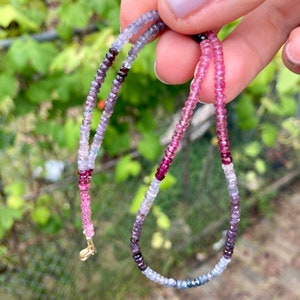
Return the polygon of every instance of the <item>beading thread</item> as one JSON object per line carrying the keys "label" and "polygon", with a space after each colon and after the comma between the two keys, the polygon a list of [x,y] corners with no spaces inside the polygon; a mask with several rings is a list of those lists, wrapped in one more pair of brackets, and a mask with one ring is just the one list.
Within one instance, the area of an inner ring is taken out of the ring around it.
{"label": "beading thread", "polygon": [[[225,72],[223,52],[221,43],[213,32],[192,37],[200,44],[202,54],[198,64],[195,76],[190,86],[190,92],[182,111],[181,117],[175,128],[171,141],[164,154],[136,216],[132,230],[130,249],[134,260],[138,267],[147,278],[162,285],[182,289],[200,286],[210,281],[221,274],[225,270],[231,259],[237,234],[238,226],[240,219],[240,202],[237,181],[233,166],[227,128],[225,88]],[[201,87],[211,61],[214,61],[215,84],[214,88],[215,96],[216,129],[219,150],[230,199],[230,222],[226,237],[226,241],[222,256],[211,271],[193,279],[179,280],[165,277],[150,268],[145,261],[139,244],[144,221],[159,191],[160,184],[165,177],[172,163],[187,128],[190,122],[199,97]],[[157,11],[151,11],[138,19],[127,28],[112,45],[98,70],[87,98],[80,134],[80,144],[78,157],[79,181],[83,228],[87,239],[88,247],[81,251],[81,259],[85,260],[96,252],[92,240],[95,231],[91,220],[90,199],[89,194],[90,182],[97,154],[100,147],[119,92],[133,62],[143,46],[160,32],[166,28],[165,24],[160,20]],[[89,148],[89,137],[92,114],[96,101],[96,97],[103,82],[107,71],[112,64],[116,56],[124,45],[135,34],[147,23],[157,21],[144,32],[133,46],[118,72],[109,95],[92,143]]]}

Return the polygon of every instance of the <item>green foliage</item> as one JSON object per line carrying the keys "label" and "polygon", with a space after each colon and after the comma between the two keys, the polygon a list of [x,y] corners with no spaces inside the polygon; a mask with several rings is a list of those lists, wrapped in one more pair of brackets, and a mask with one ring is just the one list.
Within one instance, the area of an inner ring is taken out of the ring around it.
{"label": "green foliage", "polygon": [[236,108],[237,118],[240,129],[247,132],[256,138],[255,142],[251,142],[243,147],[243,155],[240,159],[248,170],[243,176],[245,185],[251,190],[256,190],[261,188],[264,184],[264,180],[263,175],[272,173],[272,168],[285,164],[293,166],[294,162],[286,162],[284,157],[286,152],[297,153],[299,142],[299,132],[296,128],[295,124],[297,109],[297,97],[299,97],[300,80],[298,76],[287,70],[283,65],[278,63],[279,57],[267,66],[253,81],[247,88],[245,92],[237,99]]}
{"label": "green foliage", "polygon": [[156,218],[156,222],[158,227],[159,228],[166,231],[170,229],[171,224],[170,220],[166,214],[162,211],[160,207],[156,205],[156,206],[153,207],[153,214]]}
{"label": "green foliage", "polygon": [[5,28],[9,27],[9,26],[12,22],[16,22],[21,28],[23,30],[31,30],[35,31],[39,28],[37,23],[33,22],[28,16],[20,11],[16,6],[10,5],[5,5],[1,7],[0,14],[0,25]]}
{"label": "green foliage", "polygon": [[15,94],[17,90],[18,84],[18,83],[15,77],[10,74],[4,74],[4,73],[0,75],[0,84],[1,88],[0,93],[0,100],[1,98],[3,102],[6,97],[11,99]]}
{"label": "green foliage", "polygon": [[35,208],[32,213],[32,220],[36,223],[40,225],[46,225],[50,219],[51,213],[48,207],[44,206],[39,206]]}
{"label": "green foliage", "polygon": [[6,185],[5,192],[7,195],[6,205],[0,205],[1,218],[0,219],[0,238],[3,238],[6,233],[11,229],[14,223],[22,218],[25,208],[25,203],[23,198],[24,188],[25,188],[24,183],[20,182],[15,182],[10,184]]}
{"label": "green foliage", "polygon": [[241,129],[246,130],[252,129],[256,127],[258,123],[258,119],[256,115],[255,114],[255,105],[254,105],[250,96],[242,96],[244,97],[240,98],[236,106],[236,110],[238,118],[238,124]]}
{"label": "green foliage", "polygon": [[278,132],[278,130],[274,125],[266,123],[262,125],[261,134],[262,141],[265,145],[270,147],[274,146],[277,138]]}
{"label": "green foliage", "polygon": [[23,213],[22,209],[17,209],[13,207],[8,206],[0,205],[1,218],[0,219],[0,238],[3,238],[7,232],[11,229],[15,221],[21,220]]}
{"label": "green foliage", "polygon": [[252,142],[246,145],[244,152],[247,156],[252,157],[257,157],[261,151],[262,147],[262,145],[257,141],[253,141],[255,142]]}
{"label": "green foliage", "polygon": [[129,176],[135,176],[139,174],[141,169],[141,164],[137,161],[132,160],[131,155],[125,155],[119,160],[116,166],[116,171],[115,173],[116,177],[116,181],[119,182],[126,180]]}
{"label": "green foliage", "polygon": [[7,69],[11,69],[12,65],[14,71],[20,73],[24,75],[34,74],[35,72],[39,73],[44,74],[48,72],[50,63],[52,62],[53,58],[57,53],[58,51],[54,45],[50,43],[39,43],[28,37],[23,40],[15,40],[12,44],[8,52],[7,58],[8,60],[6,64]]}
{"label": "green foliage", "polygon": [[282,67],[279,72],[278,75],[277,90],[280,96],[281,95],[286,95],[284,96],[292,95],[299,92],[299,87],[300,81],[299,76],[291,72],[286,68]]}
{"label": "green foliage", "polygon": [[154,161],[161,153],[162,149],[158,136],[157,136],[153,134],[145,134],[139,142],[137,148],[141,155],[150,161]]}
{"label": "green foliage", "polygon": [[[239,127],[243,130],[252,130],[259,128],[260,132],[261,142],[268,147],[273,147],[277,141],[279,133],[283,129],[280,125],[282,120],[286,118],[295,116],[297,109],[297,100],[295,96],[299,91],[300,81],[298,76],[292,73],[282,66],[279,67],[277,61],[274,60],[259,74],[247,88],[245,93],[239,98],[236,105],[236,109]],[[271,120],[264,120],[263,118],[266,113],[271,116]]]}
{"label": "green foliage", "polygon": [[73,28],[83,28],[87,26],[92,12],[89,8],[88,2],[84,1],[78,1],[74,2],[68,1],[63,1],[58,10],[58,14],[60,21],[61,26]]}
{"label": "green foliage", "polygon": [[253,96],[259,99],[268,93],[269,89],[270,89],[270,85],[274,79],[276,72],[278,68],[275,62],[273,62],[268,65],[267,65],[263,71],[261,71],[249,85],[246,90],[248,92]]}

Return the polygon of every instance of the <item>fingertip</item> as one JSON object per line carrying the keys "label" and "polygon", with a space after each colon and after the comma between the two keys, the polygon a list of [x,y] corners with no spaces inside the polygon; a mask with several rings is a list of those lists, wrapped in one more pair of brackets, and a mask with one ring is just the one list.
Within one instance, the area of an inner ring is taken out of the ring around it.
{"label": "fingertip", "polygon": [[300,74],[300,27],[298,27],[292,31],[290,35],[288,40],[284,46],[282,53],[282,58],[285,65],[288,69],[297,74]]}
{"label": "fingertip", "polygon": [[[165,0],[158,0],[158,10],[163,21],[173,30],[187,35],[196,34],[217,28],[223,27],[226,24],[250,12],[266,0],[244,0],[242,5],[240,4],[240,0],[214,1],[202,0],[185,1]],[[174,4],[176,8],[174,11]]]}
{"label": "fingertip", "polygon": [[155,60],[154,67],[154,73],[157,79],[163,83],[168,85],[171,84],[165,81],[161,78],[160,77],[157,71],[157,64]]}
{"label": "fingertip", "polygon": [[197,63],[201,53],[199,45],[192,40],[189,36],[182,35],[178,33],[171,31],[167,31],[159,38],[156,49],[156,60],[155,71],[158,77],[162,82],[170,84],[180,84],[184,83],[188,81],[192,78],[194,71],[195,67]]}

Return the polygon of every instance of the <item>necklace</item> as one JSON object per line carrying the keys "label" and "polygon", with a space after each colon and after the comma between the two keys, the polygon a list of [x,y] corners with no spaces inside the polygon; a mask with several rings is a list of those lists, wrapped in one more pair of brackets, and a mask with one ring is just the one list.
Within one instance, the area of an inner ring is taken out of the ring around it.
{"label": "necklace", "polygon": [[[227,120],[225,104],[225,71],[222,46],[214,32],[192,36],[200,45],[202,53],[190,89],[189,95],[185,103],[180,119],[175,128],[171,141],[166,150],[137,213],[132,230],[130,247],[133,259],[143,274],[149,279],[162,285],[182,289],[200,286],[208,282],[223,273],[230,261],[233,253],[240,217],[240,202],[237,181],[232,161],[227,128]],[[211,271],[193,279],[179,280],[165,277],[150,268],[144,259],[139,243],[145,219],[159,191],[160,184],[165,177],[179,147],[181,141],[189,124],[198,100],[202,83],[212,59],[214,63],[215,75],[215,101],[216,129],[221,160],[229,194],[231,208],[229,226],[226,237],[226,241],[223,251],[223,255]],[[150,11],[139,18],[125,29],[109,49],[93,80],[86,100],[82,124],[80,128],[80,138],[78,156],[78,169],[83,231],[87,241],[87,247],[80,252],[80,259],[84,261],[97,252],[93,243],[94,229],[91,219],[90,197],[89,195],[90,183],[95,163],[95,159],[102,142],[121,87],[135,59],[145,44],[167,28],[156,11]],[[105,103],[105,107],[91,144],[89,146],[90,129],[93,110],[96,104],[96,98],[109,68],[122,48],[144,25],[153,22],[140,37],[130,50],[127,57],[118,71],[110,93]]]}

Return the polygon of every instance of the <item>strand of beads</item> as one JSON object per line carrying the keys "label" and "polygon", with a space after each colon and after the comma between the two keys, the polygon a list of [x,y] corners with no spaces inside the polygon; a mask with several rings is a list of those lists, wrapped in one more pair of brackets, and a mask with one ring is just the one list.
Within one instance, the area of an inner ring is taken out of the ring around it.
{"label": "strand of beads", "polygon": [[239,190],[238,189],[237,180],[232,161],[230,146],[227,128],[227,116],[225,104],[225,97],[224,93],[225,85],[225,73],[223,52],[221,43],[215,35],[211,35],[210,38],[212,45],[214,55],[215,67],[215,104],[216,125],[219,149],[220,154],[229,194],[231,207],[229,227],[226,237],[226,241],[222,256],[227,259],[231,258],[233,251],[237,234],[241,211],[240,204]]}
{"label": "strand of beads", "polygon": [[[216,35],[211,31],[207,36],[207,41],[203,35],[195,38],[200,42],[202,55],[200,59],[195,77],[190,88],[190,93],[183,109],[180,121],[177,124],[171,141],[165,152],[154,178],[151,183],[137,214],[133,226],[131,240],[131,250],[133,258],[138,267],[147,278],[162,285],[182,289],[195,287],[203,285],[223,273],[230,261],[232,255],[237,232],[237,227],[239,222],[240,214],[239,194],[237,186],[237,182],[233,167],[230,151],[227,129],[227,124],[224,89],[225,89],[225,69],[224,65],[222,47]],[[177,151],[184,134],[189,124],[196,104],[199,98],[199,92],[205,75],[207,71],[209,62],[213,56],[215,68],[215,95],[216,123],[220,154],[229,192],[231,205],[230,223],[230,227],[227,233],[227,237],[225,247],[221,258],[211,271],[194,279],[178,280],[171,278],[166,278],[150,268],[144,260],[139,243],[143,224],[148,213],[159,191],[160,183],[164,178],[170,166]]]}
{"label": "strand of beads", "polygon": [[166,25],[162,21],[158,21],[152,25],[138,38],[137,42],[133,45],[118,72],[116,77],[113,82],[112,88],[110,92],[106,101],[104,111],[103,111],[92,142],[89,153],[88,160],[88,169],[93,169],[95,164],[95,159],[100,148],[103,140],[106,129],[108,125],[109,120],[113,112],[116,101],[117,101],[118,95],[128,73],[133,63],[144,46],[154,37],[166,28]]}
{"label": "strand of beads", "polygon": [[[221,44],[214,33],[210,32],[207,36],[201,34],[193,38],[200,43],[202,53],[194,79],[191,84],[189,96],[182,111],[181,118],[176,127],[170,144],[167,148],[160,164],[138,212],[133,226],[131,240],[131,251],[134,260],[143,274],[151,280],[167,286],[182,288],[196,287],[204,284],[221,274],[226,268],[231,259],[236,238],[238,225],[240,218],[240,203],[236,177],[233,167],[227,130],[227,122],[224,91],[225,85],[225,71]],[[215,72],[215,102],[217,135],[222,164],[227,183],[231,203],[230,224],[222,257],[211,271],[194,279],[180,280],[164,277],[151,269],[144,260],[139,244],[143,223],[159,191],[159,187],[167,172],[178,150],[180,143],[189,124],[195,107],[199,97],[199,92],[211,59],[214,58]],[[91,219],[90,199],[89,192],[91,178],[96,156],[103,140],[106,129],[121,87],[133,62],[143,46],[165,28],[165,24],[160,20],[157,11],[152,11],[140,17],[125,30],[112,45],[97,72],[87,98],[80,134],[80,145],[78,154],[79,184],[80,191],[83,229],[87,240],[88,247],[80,252],[81,260],[85,260],[95,253],[95,248],[92,240],[94,229]],[[147,23],[157,21],[159,22],[149,27],[130,50],[115,79],[94,137],[91,146],[89,146],[90,126],[97,95],[106,77],[106,73],[125,43]]]}
{"label": "strand of beads", "polygon": [[[143,47],[147,43],[159,33],[166,28],[165,24],[159,20],[157,13],[154,11],[143,16],[135,22],[136,26],[129,26],[119,37],[113,44],[99,68],[90,89],[86,102],[80,134],[80,145],[78,154],[79,182],[79,186],[80,192],[83,232],[87,240],[87,247],[80,252],[80,259],[84,261],[90,256],[95,254],[96,250],[92,239],[94,235],[94,227],[91,218],[90,197],[89,192],[92,173],[94,167],[97,154],[101,146],[108,123],[113,111],[119,92],[132,64]],[[90,125],[91,125],[92,113],[96,103],[96,98],[108,70],[123,45],[138,31],[137,27],[140,28],[146,23],[156,21],[158,21],[152,25],[139,37],[137,41],[130,50],[127,57],[118,72],[109,95],[105,104],[105,107],[91,145],[89,147]]]}
{"label": "strand of beads", "polygon": [[129,41],[131,37],[138,33],[145,24],[160,20],[158,13],[154,10],[143,15],[131,24],[119,36],[109,49],[103,61],[100,65],[94,78],[91,84],[90,90],[86,99],[82,123],[80,130],[80,139],[78,155],[78,167],[79,171],[88,171],[87,159],[89,150],[89,143],[90,127],[92,118],[93,110],[95,107],[97,99],[97,95],[105,79],[107,72],[113,63],[116,57],[123,47]]}

